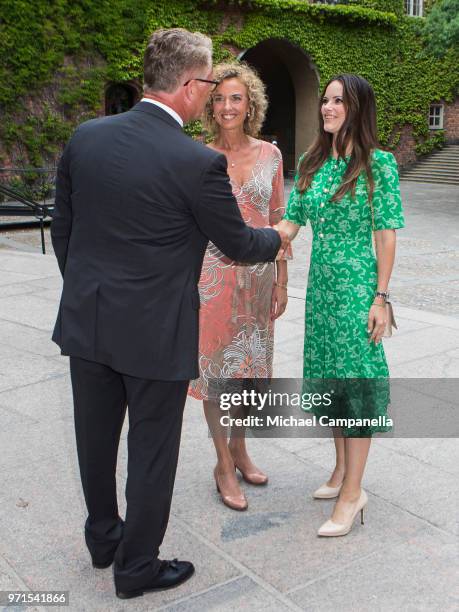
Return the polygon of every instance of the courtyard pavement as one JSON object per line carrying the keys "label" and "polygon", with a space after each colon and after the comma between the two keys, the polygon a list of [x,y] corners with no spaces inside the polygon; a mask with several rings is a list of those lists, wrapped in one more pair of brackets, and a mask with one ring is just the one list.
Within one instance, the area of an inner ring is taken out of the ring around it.
{"label": "courtyard pavement", "polygon": [[[107,611],[167,610],[171,611],[298,610],[355,612],[380,611],[458,610],[457,573],[457,523],[459,456],[457,439],[377,438],[373,443],[364,482],[370,499],[364,527],[357,522],[348,537],[319,539],[315,530],[330,516],[333,501],[313,501],[310,493],[329,477],[334,447],[330,439],[251,439],[248,443],[255,462],[270,475],[268,487],[242,485],[249,499],[249,511],[239,514],[221,505],[211,477],[215,459],[199,402],[189,399],[186,406],[180,459],[169,527],[161,552],[163,558],[176,557],[194,561],[197,574],[180,588],[124,602],[115,598],[111,570],[94,570],[90,564],[82,533],[85,511],[77,467],[68,363],[50,339],[62,283],[53,254],[40,255],[38,231],[0,234],[0,440],[1,457],[0,490],[0,590],[70,590],[70,610]],[[392,377],[459,378],[459,188],[403,182],[407,227],[398,233],[398,260],[391,285],[399,330],[385,345]],[[285,315],[276,323],[275,377],[301,377],[305,286],[310,242],[307,229],[294,243],[294,261],[290,264],[289,304]],[[123,513],[126,469],[126,427],[120,449],[118,476],[120,506]],[[416,405],[409,407],[416,417]]]}

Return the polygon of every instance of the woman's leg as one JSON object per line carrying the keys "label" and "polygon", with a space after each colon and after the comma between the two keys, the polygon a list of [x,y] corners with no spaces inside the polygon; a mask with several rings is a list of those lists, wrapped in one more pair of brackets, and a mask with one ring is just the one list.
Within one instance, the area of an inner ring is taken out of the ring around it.
{"label": "woman's leg", "polygon": [[[245,480],[252,484],[258,485],[267,484],[268,478],[252,461],[248,454],[246,445],[245,426],[233,426],[231,430],[231,434],[228,446],[234,463],[241,472]],[[233,418],[242,418],[247,415],[245,411],[239,408],[232,413]]]}
{"label": "woman's leg", "polygon": [[341,428],[334,427],[333,430],[335,449],[335,453],[336,457],[334,470],[327,484],[330,487],[337,487],[342,484],[345,474],[346,468],[345,445],[345,441],[343,437]]}
{"label": "woman's leg", "polygon": [[371,438],[343,438],[345,453],[345,463],[346,469],[343,484],[331,518],[333,522],[342,524],[347,522],[352,514],[361,492],[361,484],[371,443]]}
{"label": "woman's leg", "polygon": [[212,401],[204,400],[203,403],[205,416],[214,444],[217,456],[217,464],[215,470],[215,476],[218,477],[218,482],[222,495],[226,496],[243,498],[243,495],[235,471],[234,461],[228,446],[227,434],[227,430],[220,422],[221,411],[217,403]]}

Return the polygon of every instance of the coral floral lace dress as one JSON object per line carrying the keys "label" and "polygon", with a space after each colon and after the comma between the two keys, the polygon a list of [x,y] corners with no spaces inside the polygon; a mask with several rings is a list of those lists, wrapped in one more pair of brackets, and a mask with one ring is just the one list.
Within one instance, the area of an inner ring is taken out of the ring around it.
{"label": "coral floral lace dress", "polygon": [[[216,379],[239,378],[266,378],[272,376],[274,323],[271,319],[271,300],[275,275],[275,263],[243,264],[231,260],[222,254],[213,243],[209,242],[204,259],[199,285],[201,303],[200,314],[199,366],[200,377],[190,383],[189,394],[197,399],[208,399],[209,382]],[[278,223],[284,214],[284,185],[281,153],[275,146],[261,140],[260,150],[250,177],[242,186],[232,180],[231,185],[244,220],[250,227],[264,227]],[[284,258],[291,259],[290,251]]]}

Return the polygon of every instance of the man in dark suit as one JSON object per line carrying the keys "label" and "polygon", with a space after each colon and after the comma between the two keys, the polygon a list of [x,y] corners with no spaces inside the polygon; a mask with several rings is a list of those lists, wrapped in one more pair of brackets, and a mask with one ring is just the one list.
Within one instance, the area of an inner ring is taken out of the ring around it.
{"label": "man in dark suit", "polygon": [[[184,135],[182,124],[200,116],[214,83],[212,79],[211,41],[202,35],[174,29],[157,31],[151,36],[144,58],[144,99],[128,112],[87,122],[78,127],[65,149],[58,168],[55,209],[51,230],[53,246],[65,282],[53,339],[70,358],[79,467],[88,514],[84,534],[95,568],[108,567],[115,559],[114,574],[117,596],[126,598],[177,585],[193,575],[193,565],[185,561],[160,561],[157,556],[168,522],[179,449],[182,418],[189,380],[197,377],[199,295],[197,287],[204,254],[209,239],[231,259],[250,263],[274,260],[282,241],[275,229],[250,229],[243,221],[229,184],[225,157]],[[118,515],[115,476],[118,446],[127,404],[129,412],[127,502],[125,522]]]}

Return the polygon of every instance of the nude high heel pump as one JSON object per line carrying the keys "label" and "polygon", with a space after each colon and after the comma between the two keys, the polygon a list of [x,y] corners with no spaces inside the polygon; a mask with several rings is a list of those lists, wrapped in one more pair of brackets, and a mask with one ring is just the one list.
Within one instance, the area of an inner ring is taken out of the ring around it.
{"label": "nude high heel pump", "polygon": [[364,525],[364,509],[368,502],[368,497],[365,491],[362,488],[359,500],[358,500],[352,516],[346,524],[339,524],[332,521],[331,519],[325,522],[318,530],[318,536],[331,537],[347,535],[351,529],[356,516],[360,511],[361,517],[361,524]]}
{"label": "nude high heel pump", "polygon": [[268,476],[259,470],[255,472],[248,473],[243,471],[237,464],[236,466],[241,474],[243,479],[248,483],[254,485],[266,485],[268,482]]}
{"label": "nude high heel pump", "polygon": [[245,472],[238,464],[236,459],[230,449],[230,451],[235,465],[235,469],[239,471],[242,477],[247,483],[258,486],[262,485],[266,485],[268,482],[268,476],[255,466],[254,465],[255,470],[252,472]]}
{"label": "nude high heel pump", "polygon": [[313,494],[313,498],[318,499],[330,499],[338,497],[342,487],[342,483],[337,487],[331,487],[325,484],[318,488]]}
{"label": "nude high heel pump", "polygon": [[239,511],[245,511],[248,507],[248,503],[243,493],[239,496],[226,495],[222,492],[219,481],[219,477],[216,468],[214,470],[214,476],[217,490],[221,497],[222,502],[231,509]]}

